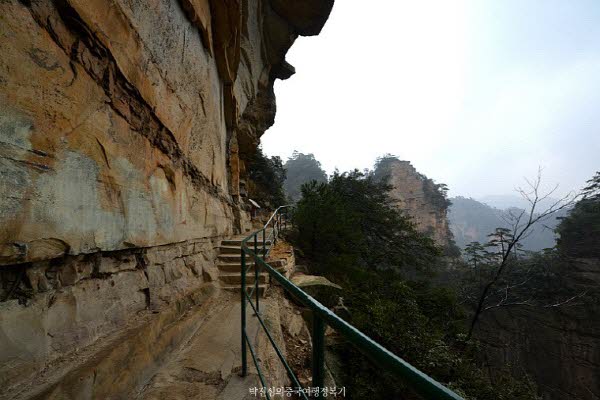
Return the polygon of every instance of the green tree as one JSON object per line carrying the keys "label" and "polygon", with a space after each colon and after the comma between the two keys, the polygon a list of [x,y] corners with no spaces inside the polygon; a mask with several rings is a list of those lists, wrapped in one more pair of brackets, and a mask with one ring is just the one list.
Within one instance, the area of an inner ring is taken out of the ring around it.
{"label": "green tree", "polygon": [[478,295],[474,307],[474,311],[468,332],[467,339],[471,338],[482,313],[490,309],[513,304],[507,301],[511,283],[506,284],[504,289],[505,295],[498,303],[490,305],[491,294],[498,291],[498,285],[505,282],[506,274],[510,275],[511,270],[517,263],[519,250],[522,250],[522,242],[532,231],[535,224],[542,222],[554,214],[572,206],[574,200],[570,194],[554,202],[544,210],[538,211],[541,202],[549,198],[557,187],[545,194],[540,192],[541,178],[541,167],[534,181],[526,180],[528,187],[525,189],[521,188],[517,189],[521,195],[530,205],[529,210],[517,209],[509,212],[506,218],[507,225],[511,228],[499,227],[492,234],[488,235],[491,239],[486,246],[496,250],[492,252],[493,271],[489,279]]}
{"label": "green tree", "polygon": [[556,230],[559,235],[558,244],[558,248],[562,254],[569,257],[592,258],[596,258],[600,257],[600,172],[596,172],[595,176],[591,179],[587,181],[588,185],[582,190],[582,197],[575,205],[566,218],[563,218]]}
{"label": "green tree", "polygon": [[384,181],[388,182],[389,178],[391,167],[394,163],[400,161],[398,157],[390,153],[386,153],[386,154],[376,159],[374,167],[372,174],[376,180]]}
{"label": "green tree", "polygon": [[325,172],[322,168],[320,162],[316,160],[313,154],[305,154],[295,151],[286,162],[284,166],[287,175],[284,184],[284,189],[287,196],[294,202],[300,198],[301,194],[301,186],[305,183],[312,181],[321,182],[327,182],[327,176]]}
{"label": "green tree", "polygon": [[356,266],[372,269],[387,269],[408,266],[419,268],[430,267],[440,252],[431,239],[417,232],[413,223],[398,212],[388,194],[390,187],[386,184],[376,180],[371,176],[357,170],[342,174],[335,172],[328,183],[311,182],[302,186],[302,197],[297,205],[294,222],[298,227],[300,245],[308,255],[328,265],[330,271],[337,267],[336,272],[343,274],[346,266]]}
{"label": "green tree", "polygon": [[483,245],[476,241],[470,243],[466,245],[464,252],[468,261],[473,269],[477,270],[481,263],[485,258],[485,249]]}
{"label": "green tree", "polygon": [[[476,342],[465,344],[461,341],[465,330],[461,323],[464,314],[452,290],[433,286],[426,282],[409,282],[390,275],[371,273],[363,274],[355,281],[345,300],[345,305],[351,310],[352,324],[372,338],[437,380],[443,383],[467,399],[494,400],[532,400],[537,399],[535,386],[525,377],[519,380],[512,377],[509,368],[498,372],[491,379],[475,361],[481,354]],[[411,391],[406,383],[371,364],[364,356],[351,347],[340,345],[346,371],[346,383],[350,399],[422,399]]]}
{"label": "green tree", "polygon": [[[569,196],[560,201],[555,202],[551,207],[539,213],[533,212],[543,196],[538,193],[539,177],[531,186],[529,197],[531,208],[528,212],[520,210],[513,211],[512,228],[498,228],[488,236],[491,240],[484,246],[491,250],[482,258],[480,249],[473,243],[466,247],[465,256],[468,262],[475,262],[485,266],[485,284],[474,282],[467,270],[459,285],[461,296],[474,309],[469,336],[482,313],[502,307],[538,307],[544,309],[590,304],[597,300],[597,294],[583,285],[566,284],[569,278],[575,257],[600,257],[600,173],[596,173],[580,195],[580,200],[576,202]],[[521,242],[529,233],[534,224],[542,218],[562,210],[567,210],[574,204],[567,217],[563,218],[557,230],[560,236],[557,246],[537,252],[523,250]]]}
{"label": "green tree", "polygon": [[[503,381],[498,385],[476,365],[476,342],[464,343],[464,313],[453,290],[434,286],[424,281],[412,282],[402,276],[407,271],[435,269],[441,253],[430,238],[418,232],[408,218],[399,213],[389,195],[390,186],[375,178],[368,172],[354,171],[346,173],[335,173],[327,183],[312,182],[302,186],[302,197],[297,204],[294,220],[296,243],[308,259],[312,270],[319,272],[344,287],[344,303],[349,311],[352,324],[393,352],[469,399],[495,400],[506,399],[535,400],[535,390],[528,382],[515,380],[507,373],[499,373],[496,378]],[[408,386],[386,371],[372,365],[364,356],[343,341],[332,345],[343,363],[343,383],[350,399],[417,399]]]}
{"label": "green tree", "polygon": [[250,181],[248,183],[248,193],[249,197],[259,202],[263,207],[270,208],[275,208],[286,203],[283,189],[283,185],[286,175],[281,158],[277,156],[269,157],[264,154],[260,146],[257,148],[248,165],[248,176]]}

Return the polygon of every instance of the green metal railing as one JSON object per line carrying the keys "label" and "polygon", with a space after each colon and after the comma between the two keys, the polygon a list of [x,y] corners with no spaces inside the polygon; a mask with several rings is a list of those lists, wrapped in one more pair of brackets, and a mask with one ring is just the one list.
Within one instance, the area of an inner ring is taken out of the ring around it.
{"label": "green metal railing", "polygon": [[[326,325],[330,326],[342,335],[378,366],[394,374],[424,398],[434,400],[464,400],[463,398],[386,349],[342,319],[291,282],[265,261],[271,249],[276,242],[282,229],[287,228],[287,213],[291,206],[281,206],[272,215],[263,228],[251,234],[242,241],[241,250],[241,313],[242,335],[241,339],[242,349],[242,376],[247,376],[247,349],[249,349],[263,388],[267,386],[254,350],[246,332],[246,305],[250,305],[280,360],[283,364],[291,381],[296,388],[301,388],[300,383],[268,330],[260,315],[259,290],[259,271],[263,269],[288,292],[296,299],[313,312],[312,344],[312,388],[320,388],[324,387],[325,367],[324,358],[325,342],[324,338]],[[255,279],[253,288],[248,294],[246,280],[248,270],[246,256],[250,257],[254,260]],[[259,252],[258,238],[262,234],[262,252]],[[304,399],[309,400],[304,391],[298,392]],[[249,248],[247,243],[252,240],[254,249]],[[253,303],[252,294],[257,294]],[[267,399],[271,399],[269,394],[265,392]],[[270,248],[266,247],[269,242]]]}

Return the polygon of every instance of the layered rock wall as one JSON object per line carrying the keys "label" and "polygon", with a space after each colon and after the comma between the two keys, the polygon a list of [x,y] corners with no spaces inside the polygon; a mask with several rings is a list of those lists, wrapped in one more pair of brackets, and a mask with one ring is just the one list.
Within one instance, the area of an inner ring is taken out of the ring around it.
{"label": "layered rock wall", "polygon": [[451,236],[447,218],[447,205],[445,199],[438,191],[433,181],[421,174],[407,161],[393,159],[381,164],[377,167],[376,175],[387,180],[392,187],[390,194],[397,202],[397,207],[411,217],[417,228],[420,232],[428,234],[439,245],[444,247],[449,245]]}
{"label": "layered rock wall", "polygon": [[251,223],[238,187],[244,176],[244,164],[266,129],[273,123],[275,114],[274,79],[286,79],[295,72],[284,56],[298,35],[318,34],[328,16],[334,1],[218,0],[8,0],[0,2],[0,227],[0,383],[5,389],[38,374],[50,363],[117,330],[131,316],[143,310],[159,310],[214,278],[213,262],[219,239],[248,229]]}

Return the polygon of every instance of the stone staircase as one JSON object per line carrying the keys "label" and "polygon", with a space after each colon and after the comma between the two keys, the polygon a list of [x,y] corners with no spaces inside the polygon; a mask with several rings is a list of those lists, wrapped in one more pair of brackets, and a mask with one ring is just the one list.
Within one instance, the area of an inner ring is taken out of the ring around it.
{"label": "stone staircase", "polygon": [[[219,280],[221,284],[222,289],[230,291],[239,292],[241,288],[241,242],[246,236],[239,235],[229,239],[222,240],[218,257]],[[246,285],[255,285],[255,264],[253,258],[247,255],[246,258],[246,264],[249,268],[246,277]],[[266,271],[259,274],[259,293],[264,294],[268,288],[269,280],[269,275]],[[263,242],[261,237],[258,242],[258,254],[262,254],[262,250]],[[271,243],[268,240],[265,245],[265,252],[270,248]],[[255,244],[252,241],[251,247]]]}
{"label": "stone staircase", "polygon": [[[220,244],[217,263],[221,288],[228,291],[239,292],[241,288],[241,243],[248,235],[241,235],[222,240]],[[289,264],[287,259],[282,259],[279,255],[274,258],[272,253],[268,260],[269,265],[289,278]],[[246,277],[246,285],[254,287],[255,281],[255,264],[252,256],[246,255],[246,266],[250,267],[247,272]],[[259,272],[259,294],[264,295],[269,286],[271,278],[268,273],[264,269]],[[262,248],[263,246],[262,235],[259,235],[258,246],[258,254],[262,256]],[[268,239],[265,245],[265,251],[269,250],[271,243]],[[248,246],[253,250],[254,243],[251,239]],[[270,232],[268,230],[266,236],[269,236]]]}

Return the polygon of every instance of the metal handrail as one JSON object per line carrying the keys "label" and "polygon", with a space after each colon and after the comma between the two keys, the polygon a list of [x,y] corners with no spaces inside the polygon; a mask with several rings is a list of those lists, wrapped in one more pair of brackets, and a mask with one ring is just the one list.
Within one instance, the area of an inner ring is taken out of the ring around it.
{"label": "metal handrail", "polygon": [[[277,240],[282,224],[281,212],[285,209],[286,215],[284,222],[287,226],[287,211],[290,206],[281,206],[273,214],[263,228],[253,233],[244,239],[241,246],[242,282],[241,294],[242,308],[241,318],[242,326],[242,376],[247,376],[247,346],[249,347],[263,387],[265,387],[265,381],[256,358],[251,344],[246,333],[246,301],[250,304],[266,333],[278,356],[284,365],[292,382],[299,387],[298,379],[293,372],[266,327],[260,315],[258,281],[259,269],[264,268],[282,287],[313,312],[313,320],[312,341],[313,345],[312,358],[312,388],[323,388],[325,374],[324,357],[324,338],[326,323],[341,334],[364,354],[379,366],[401,378],[416,392],[428,399],[455,400],[464,400],[463,398],[411,365],[382,346],[339,317],[334,313],[294,284],[265,261],[268,252],[265,253],[265,231],[274,219],[271,248]],[[255,260],[255,286],[251,294],[246,293],[246,254]],[[263,237],[263,258],[258,251],[258,236],[262,231]],[[246,243],[254,237],[254,250],[250,249]],[[256,293],[255,304],[252,304],[252,295]],[[303,398],[308,400],[306,394],[302,391]],[[269,393],[265,396],[270,399]]]}

